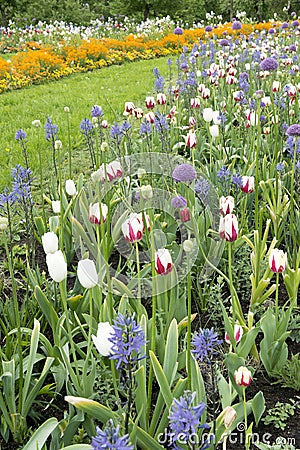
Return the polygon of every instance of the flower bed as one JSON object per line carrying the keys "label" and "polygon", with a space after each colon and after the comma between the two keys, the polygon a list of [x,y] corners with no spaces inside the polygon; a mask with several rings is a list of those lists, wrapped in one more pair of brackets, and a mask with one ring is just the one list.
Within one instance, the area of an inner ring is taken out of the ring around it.
{"label": "flower bed", "polygon": [[97,69],[114,64],[141,59],[148,59],[163,56],[170,56],[176,54],[184,46],[191,48],[197,40],[220,39],[225,36],[238,36],[242,33],[244,37],[251,35],[255,36],[257,30],[267,31],[275,24],[278,28],[281,24],[266,23],[262,24],[244,24],[242,30],[232,30],[232,24],[219,25],[208,32],[203,28],[198,28],[187,30],[179,36],[172,33],[160,38],[154,39],[147,35],[142,34],[138,36],[132,34],[119,39],[107,38],[97,39],[90,36],[84,39],[72,36],[65,38],[59,35],[52,45],[32,41],[33,36],[29,35],[31,40],[25,43],[24,50],[12,56],[10,60],[0,58],[0,93],[7,90],[16,89],[29,84],[38,82],[44,79],[56,79],[74,73]]}
{"label": "flower bed", "polygon": [[[215,36],[207,29],[205,41],[189,42],[188,33],[178,27],[168,42],[176,60],[168,59],[168,79],[154,67],[154,92],[136,105],[128,98],[121,119],[109,124],[101,105],[91,105],[90,115],[77,124],[82,137],[80,149],[86,154],[81,168],[75,158],[69,127],[65,127],[66,152],[61,139],[62,127],[48,115],[44,128],[52,177],[46,177],[49,168],[42,167],[42,145],[38,145],[38,171],[30,172],[29,132],[19,128],[14,136],[21,149],[23,162],[11,171],[12,183],[0,196],[0,231],[6,259],[3,263],[3,317],[0,322],[1,345],[0,428],[3,450],[16,446],[28,450],[45,444],[69,450],[112,448],[159,450],[166,448],[246,448],[278,448],[280,438],[286,449],[299,449],[299,435],[288,423],[299,424],[299,326],[300,244],[299,176],[300,168],[299,67],[298,24],[275,31],[239,34],[242,24],[235,24],[236,34]],[[50,58],[36,49],[36,74],[26,62],[27,52],[17,55],[30,76],[57,70],[55,57],[65,51],[64,61],[73,61],[79,48],[78,70],[88,70],[100,51],[104,60],[112,55],[95,41],[62,48]],[[132,44],[132,54],[146,52],[140,39]],[[32,122],[34,132],[39,133],[41,121]],[[117,43],[116,54],[128,51]],[[280,392],[280,404],[275,404],[277,386]],[[71,109],[65,106],[67,119]]]}

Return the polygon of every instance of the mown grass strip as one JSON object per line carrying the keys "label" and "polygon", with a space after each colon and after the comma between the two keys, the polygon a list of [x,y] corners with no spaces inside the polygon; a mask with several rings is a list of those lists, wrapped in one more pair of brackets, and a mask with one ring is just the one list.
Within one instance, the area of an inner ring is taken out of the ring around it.
{"label": "mown grass strip", "polygon": [[[104,117],[111,124],[116,120],[121,120],[123,114],[125,101],[133,101],[138,106],[144,107],[144,101],[146,96],[153,93],[154,77],[152,73],[154,66],[158,68],[163,76],[167,77],[168,71],[167,58],[161,58],[154,60],[133,62],[117,66],[113,66],[92,72],[78,74],[56,81],[52,81],[45,84],[28,87],[20,90],[0,94],[0,109],[1,113],[0,128],[0,190],[9,182],[11,168],[18,164],[24,164],[20,146],[15,139],[15,131],[20,128],[27,132],[30,167],[35,171],[38,165],[38,146],[42,146],[45,168],[51,159],[51,152],[45,139],[44,124],[48,114],[59,127],[59,138],[62,142],[66,153],[68,144],[67,119],[64,107],[68,106],[70,110],[70,129],[72,146],[76,147],[81,140],[81,135],[79,126],[82,119],[90,116],[91,107],[95,104],[102,106]],[[35,129],[32,125],[32,121],[38,119],[42,122],[42,129]]]}

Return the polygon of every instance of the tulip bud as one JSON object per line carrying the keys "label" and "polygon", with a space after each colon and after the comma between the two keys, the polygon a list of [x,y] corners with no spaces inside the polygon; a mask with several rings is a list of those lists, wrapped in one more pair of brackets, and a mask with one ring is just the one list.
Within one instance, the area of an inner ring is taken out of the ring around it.
{"label": "tulip bud", "polygon": [[237,416],[237,414],[234,408],[230,406],[227,406],[222,413],[222,416],[224,413],[224,425],[226,429],[227,431],[233,423]]}
{"label": "tulip bud", "polygon": [[[235,324],[234,327],[234,338],[237,344],[239,343],[242,337],[243,333],[243,328],[239,324]],[[231,344],[227,331],[225,334],[225,341],[227,344]]]}
{"label": "tulip bud", "polygon": [[193,250],[194,246],[193,242],[192,241],[188,239],[189,240],[185,240],[182,245],[183,246],[183,250],[187,253],[189,253]]}
{"label": "tulip bud", "polygon": [[46,256],[46,261],[50,277],[56,282],[60,282],[64,280],[67,276],[67,264],[65,260],[64,256],[61,250],[58,250],[54,253],[48,253]]}
{"label": "tulip bud", "polygon": [[158,93],[157,96],[157,102],[159,105],[163,105],[166,104],[166,95],[163,93]]}
{"label": "tulip bud", "polygon": [[76,195],[77,192],[75,184],[73,180],[69,179],[66,180],[65,189],[68,195],[72,196]]}
{"label": "tulip bud", "polygon": [[238,235],[238,224],[237,217],[233,214],[228,214],[225,216],[220,218],[219,230],[219,234],[221,238],[227,241],[234,241],[237,239]]}
{"label": "tulip bud", "polygon": [[122,224],[121,228],[126,241],[132,243],[137,242],[142,239],[143,235],[144,228],[144,224],[141,215],[136,213],[131,213],[128,219]]}
{"label": "tulip bud", "polygon": [[241,366],[234,372],[234,377],[235,381],[238,386],[245,386],[245,387],[249,386],[253,378],[252,379],[252,374],[250,370],[247,367]]}
{"label": "tulip bud", "polygon": [[152,97],[148,96],[150,97],[146,97],[146,101],[145,102],[147,109],[153,109],[155,106],[155,101],[154,97],[150,96]]}
{"label": "tulip bud", "polygon": [[203,118],[205,122],[211,122],[213,118],[213,112],[212,108],[204,108],[203,111]]}
{"label": "tulip bud", "polygon": [[242,176],[242,181],[241,190],[246,193],[250,193],[254,191],[255,185],[255,180],[253,176]]}
{"label": "tulip bud", "polygon": [[283,250],[280,250],[276,248],[271,250],[269,257],[269,264],[270,270],[276,273],[279,273],[285,271],[287,263],[287,253],[283,252]]}
{"label": "tulip bud", "polygon": [[142,197],[145,200],[151,199],[153,196],[153,190],[151,185],[142,185],[140,189]]}
{"label": "tulip bud", "polygon": [[55,214],[59,214],[60,212],[60,200],[56,201],[52,201],[52,209]]}
{"label": "tulip bud", "polygon": [[200,100],[200,98],[198,97],[194,97],[196,98],[193,98],[190,100],[191,108],[199,108],[201,103]]}
{"label": "tulip bud", "polygon": [[221,123],[221,119],[220,112],[218,111],[213,111],[212,115],[212,119],[215,125],[220,125]]}
{"label": "tulip bud", "polygon": [[96,204],[90,204],[89,207],[89,221],[92,223],[97,225],[103,222],[105,222],[107,216],[108,210],[108,208],[106,204],[101,203],[101,209],[99,203],[94,203]]}
{"label": "tulip bud", "polygon": [[98,281],[98,274],[95,265],[94,261],[93,261],[89,259],[85,259],[78,262],[77,272],[77,276],[81,285],[85,288],[88,289],[92,288],[97,285]]}
{"label": "tulip bud", "polygon": [[53,232],[46,232],[42,237],[42,243],[45,254],[54,253],[58,251],[58,239],[57,235]]}
{"label": "tulip bud", "polygon": [[197,138],[195,133],[191,131],[190,131],[186,137],[186,144],[189,148],[193,148],[196,147],[197,143]]}
{"label": "tulip bud", "polygon": [[190,221],[190,212],[188,208],[183,208],[185,209],[181,209],[180,212],[181,221],[184,223]]}
{"label": "tulip bud", "polygon": [[5,230],[8,226],[8,218],[4,217],[0,217],[0,231],[1,231]]}
{"label": "tulip bud", "polygon": [[215,125],[210,126],[209,129],[210,133],[213,138],[215,138],[219,136],[219,126],[215,124]]}
{"label": "tulip bud", "polygon": [[154,123],[155,119],[155,114],[151,111],[145,114],[145,120],[149,123]]}
{"label": "tulip bud", "polygon": [[135,108],[135,106],[133,102],[125,102],[125,106],[124,115],[132,115]]}
{"label": "tulip bud", "polygon": [[110,322],[102,322],[98,323],[97,335],[92,335],[92,339],[98,351],[101,356],[108,356],[111,352],[111,348],[112,350],[113,343],[109,341],[109,339],[113,334],[114,336],[114,331],[113,327],[108,323]]}
{"label": "tulip bud", "polygon": [[172,259],[170,253],[167,249],[158,249],[155,253],[155,268],[157,273],[161,275],[165,275],[172,271],[173,265]]}
{"label": "tulip bud", "polygon": [[62,149],[62,144],[61,140],[56,140],[54,144],[55,150],[59,150]]}
{"label": "tulip bud", "polygon": [[194,127],[196,124],[196,119],[193,117],[189,117],[189,125],[190,127]]}
{"label": "tulip bud", "polygon": [[231,214],[233,211],[235,202],[233,197],[231,196],[226,196],[228,197],[221,196],[219,202],[219,207],[220,213],[224,216],[228,215],[226,214]]}

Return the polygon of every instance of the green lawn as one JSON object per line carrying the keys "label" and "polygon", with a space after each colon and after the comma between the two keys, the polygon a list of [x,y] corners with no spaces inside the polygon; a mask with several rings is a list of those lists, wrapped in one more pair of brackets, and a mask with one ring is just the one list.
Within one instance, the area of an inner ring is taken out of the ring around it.
{"label": "green lawn", "polygon": [[[86,117],[90,117],[90,110],[94,104],[100,105],[105,113],[104,118],[112,123],[115,119],[121,121],[125,101],[132,101],[143,108],[145,96],[153,94],[154,77],[152,72],[154,67],[158,68],[163,76],[167,77],[168,72],[167,57],[154,60],[133,62],[117,66],[113,66],[92,72],[74,75],[60,80],[19,90],[0,94],[0,109],[1,113],[0,126],[0,192],[9,181],[11,168],[18,164],[24,164],[20,145],[15,140],[15,131],[21,127],[27,134],[30,165],[34,172],[37,167],[37,153],[38,145],[42,146],[42,152],[44,156],[45,166],[51,159],[51,154],[44,136],[44,124],[48,114],[59,127],[59,138],[63,143],[66,150],[68,141],[67,128],[67,118],[63,108],[67,105],[70,109],[70,125],[72,140],[72,145],[76,146],[82,137],[79,128],[81,120]],[[39,131],[32,126],[32,121],[37,119],[41,120],[42,127]]]}

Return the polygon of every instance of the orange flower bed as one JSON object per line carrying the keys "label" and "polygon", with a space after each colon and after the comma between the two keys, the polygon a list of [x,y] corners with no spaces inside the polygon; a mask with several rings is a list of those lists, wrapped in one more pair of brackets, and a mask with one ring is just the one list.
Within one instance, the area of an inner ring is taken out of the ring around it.
{"label": "orange flower bed", "polygon": [[61,42],[59,46],[42,46],[34,42],[27,43],[27,50],[13,55],[10,62],[0,58],[0,92],[17,88],[46,79],[57,78],[77,72],[82,72],[99,68],[113,64],[119,64],[125,61],[133,61],[139,59],[148,59],[161,56],[168,56],[178,53],[178,48],[184,46],[191,48],[195,42],[213,37],[220,38],[226,35],[248,35],[257,30],[267,30],[275,25],[271,22],[256,24],[243,24],[242,29],[238,31],[233,31],[231,23],[218,26],[210,32],[205,32],[204,28],[185,30],[183,34],[179,36],[172,33],[159,40],[149,39],[149,37],[136,37],[132,34],[121,40],[106,38],[102,39],[74,40],[70,45]]}

